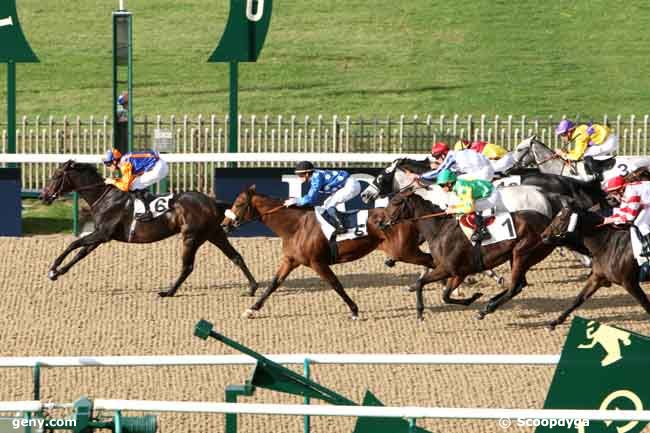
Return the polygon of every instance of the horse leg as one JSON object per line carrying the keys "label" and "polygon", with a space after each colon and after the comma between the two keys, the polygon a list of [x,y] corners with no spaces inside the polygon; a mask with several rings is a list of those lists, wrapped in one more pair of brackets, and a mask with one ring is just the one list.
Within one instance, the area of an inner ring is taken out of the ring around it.
{"label": "horse leg", "polygon": [[418,290],[418,286],[422,287],[422,279],[424,275],[428,272],[430,268],[426,267],[425,268],[425,269],[421,272],[416,280],[413,284],[406,288],[402,289],[404,291],[411,292],[415,292]]}
{"label": "horse leg", "polygon": [[557,325],[564,323],[568,316],[588,299],[596,292],[598,288],[602,287],[604,278],[603,277],[592,274],[589,278],[585,286],[576,298],[571,306],[567,309],[556,319],[550,322],[548,325],[551,330],[554,330]]}
{"label": "horse leg", "polygon": [[471,304],[484,295],[479,292],[476,293],[469,298],[452,298],[451,295],[460,285],[464,279],[461,277],[456,276],[448,279],[447,284],[443,291],[442,298],[445,303],[449,304],[462,305],[467,306]]}
{"label": "horse leg", "polygon": [[98,247],[102,243],[96,243],[91,245],[83,246],[75,256],[70,262],[66,264],[57,271],[58,275],[62,275],[68,272],[69,269],[76,263],[84,258]]}
{"label": "horse leg", "polygon": [[310,264],[311,268],[319,274],[322,278],[328,282],[335,291],[345,302],[351,311],[351,316],[352,320],[358,320],[358,308],[354,301],[348,296],[338,278],[327,264],[315,261]]}
{"label": "horse leg", "polygon": [[184,245],[182,259],[183,264],[180,276],[177,279],[173,285],[169,290],[159,292],[159,296],[164,297],[173,297],[180,286],[187,278],[191,274],[193,270],[196,253],[198,248],[206,241],[202,239],[200,240],[188,235],[183,240]]}
{"label": "horse leg", "polygon": [[246,310],[242,315],[243,318],[253,318],[256,312],[262,308],[267,299],[284,281],[291,271],[295,269],[298,265],[291,259],[285,256],[283,256],[279,267],[275,275],[270,284],[253,306]]}
{"label": "horse leg", "polygon": [[630,281],[624,281],[623,286],[639,303],[648,314],[650,314],[650,302],[647,297],[640,285],[638,280],[638,276],[634,275],[633,279],[628,280]]}
{"label": "horse leg", "polygon": [[428,270],[426,274],[422,276],[419,280],[422,284],[418,284],[416,292],[416,302],[417,318],[422,321],[424,318],[423,316],[424,306],[422,289],[426,284],[448,278],[451,276],[442,266],[438,265],[435,268]]}
{"label": "horse leg", "polygon": [[249,283],[249,289],[247,293],[248,296],[254,296],[256,291],[258,288],[258,284],[246,264],[243,258],[232,245],[223,231],[219,230],[214,233],[209,240],[214,245],[218,248],[236,265],[237,265],[244,274]]}
{"label": "horse leg", "polygon": [[[61,273],[57,268],[61,265],[65,258],[73,251],[80,248],[95,244],[100,244],[108,241],[110,239],[102,232],[96,231],[86,236],[78,239],[74,241],[64,250],[62,254],[57,257],[51,266],[48,272],[48,278],[53,281],[56,280]],[[71,266],[87,255],[90,251],[87,252],[76,260],[73,260],[73,263],[68,266],[65,271],[67,272]]]}

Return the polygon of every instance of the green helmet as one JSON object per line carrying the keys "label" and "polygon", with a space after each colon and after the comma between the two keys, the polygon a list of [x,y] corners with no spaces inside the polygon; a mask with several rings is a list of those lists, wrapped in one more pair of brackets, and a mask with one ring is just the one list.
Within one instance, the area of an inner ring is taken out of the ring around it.
{"label": "green helmet", "polygon": [[445,169],[437,176],[436,183],[439,185],[443,185],[456,182],[457,178],[456,173],[449,169]]}

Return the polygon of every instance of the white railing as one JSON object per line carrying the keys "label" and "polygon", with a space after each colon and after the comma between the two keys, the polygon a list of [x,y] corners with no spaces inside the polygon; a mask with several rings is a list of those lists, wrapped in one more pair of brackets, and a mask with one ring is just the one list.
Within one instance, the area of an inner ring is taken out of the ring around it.
{"label": "white railing", "polygon": [[[393,364],[416,365],[556,365],[559,361],[559,355],[516,355],[488,354],[484,355],[474,354],[278,354],[266,356],[271,360],[282,365],[299,364],[304,364],[306,360],[311,364],[370,365]],[[255,364],[256,360],[246,355],[174,355],[172,356],[114,356],[50,357],[6,357],[0,358],[0,368],[33,367],[37,365],[45,367],[109,367],[132,366],[181,366],[212,365],[234,365]]]}
{"label": "white railing", "polygon": [[[317,405],[228,403],[212,402],[186,401],[103,400],[95,398],[93,405],[94,410],[119,411],[197,413],[315,416],[371,417],[383,418],[432,419],[447,419],[514,420],[520,419],[537,420],[579,420],[602,421],[650,421],[650,411],[615,410],[529,409],[423,407],[389,407]],[[0,412],[37,412],[43,410],[72,407],[72,403],[42,403],[38,401],[21,401],[19,402],[0,402]]]}
{"label": "white railing", "polygon": [[[238,116],[240,134],[238,152],[292,153],[389,153],[398,154],[426,152],[434,140],[452,141],[458,138],[480,139],[497,143],[511,149],[525,137],[535,134],[551,147],[559,145],[553,131],[560,117],[502,116],[438,115],[368,118],[345,116],[254,116]],[[17,153],[101,154],[113,144],[113,129],[108,116],[97,118],[65,117],[61,119],[23,116],[17,128]],[[186,116],[161,116],[137,118],[135,128],[135,148],[148,148],[153,146],[154,129],[172,131],[175,153],[225,153],[228,149],[228,116]],[[650,135],[650,115],[605,117],[593,121],[608,123],[620,136],[620,155],[647,154]],[[211,191],[213,168],[224,166],[224,161],[188,162],[172,167],[171,186],[178,190],[196,189],[206,192]],[[30,163],[23,166],[23,188],[30,190],[40,189],[52,173],[55,165]],[[289,162],[244,161],[240,166],[288,166]],[[0,153],[6,152],[7,143],[6,127],[0,126]],[[327,166],[346,161],[342,158],[328,162]]]}

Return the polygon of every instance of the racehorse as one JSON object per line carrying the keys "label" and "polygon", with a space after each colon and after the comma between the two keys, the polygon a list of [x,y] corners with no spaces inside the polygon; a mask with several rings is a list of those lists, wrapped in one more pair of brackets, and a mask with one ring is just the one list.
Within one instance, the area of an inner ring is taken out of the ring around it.
{"label": "racehorse", "polygon": [[287,208],[283,206],[283,201],[258,193],[254,185],[238,195],[222,224],[226,231],[234,230],[244,223],[258,219],[282,239],[283,251],[279,267],[269,286],[255,303],[243,313],[243,317],[251,318],[262,308],[267,299],[283,282],[292,271],[301,265],[310,267],[325,281],[329,284],[348,306],[353,320],[358,318],[358,307],[346,293],[341,283],[329,265],[353,261],[363,257],[377,248],[391,255],[395,254],[402,261],[428,267],[433,267],[431,255],[422,252],[418,247],[418,235],[414,224],[405,224],[385,232],[378,227],[385,215],[384,209],[378,208],[369,210],[367,225],[367,236],[337,242],[338,252],[335,263],[332,264],[329,241],[322,232],[313,209],[296,207]]}
{"label": "racehorse", "polygon": [[607,225],[602,225],[603,217],[595,213],[578,209],[571,204],[558,213],[550,224],[542,234],[542,238],[545,243],[555,245],[564,245],[570,248],[579,248],[586,247],[593,257],[592,271],[584,287],[571,306],[567,309],[555,320],[549,323],[549,327],[553,329],[567,319],[570,314],[594,294],[599,288],[604,286],[609,287],[614,283],[622,286],[635,298],[648,314],[650,314],[650,302],[640,286],[639,275],[639,266],[633,252],[631,241],[631,233],[627,225],[622,229]]}
{"label": "racehorse", "polygon": [[[183,243],[182,260],[183,264],[181,274],[169,290],[159,292],[160,297],[173,296],[184,281],[192,273],[196,253],[199,247],[207,241],[219,248],[230,260],[240,268],[248,280],[250,293],[257,289],[257,283],[241,256],[230,243],[219,224],[223,217],[227,204],[219,203],[205,195],[197,192],[186,192],[174,196],[170,205],[170,210],[151,222],[139,223],[132,230],[134,200],[130,194],[105,184],[103,178],[94,166],[75,162],[70,160],[57,169],[49,182],[41,193],[41,198],[46,204],[50,204],[59,197],[76,190],[89,206],[94,219],[95,227],[93,232],[72,242],[53,263],[47,277],[54,281],[103,243],[113,240],[132,243],[150,243],[159,241],[181,232]],[[75,249],[81,249],[70,262],[59,268],[65,258]]]}
{"label": "racehorse", "polygon": [[[531,166],[537,167],[541,172],[546,173],[562,175],[584,180],[590,180],[594,177],[585,171],[584,163],[565,160],[539,140],[536,136],[532,136],[520,143],[514,150],[514,164],[513,168],[521,168]],[[618,175],[625,176],[640,168],[650,166],[650,158],[644,157],[619,156],[604,165],[603,176],[605,180]]]}
{"label": "racehorse", "polygon": [[[542,244],[540,236],[550,221],[550,217],[535,211],[523,211],[511,213],[516,239],[507,240],[490,245],[477,247],[471,244],[461,229],[456,218],[442,212],[441,208],[411,192],[402,192],[392,198],[386,210],[387,224],[392,226],[401,220],[415,220],[418,229],[426,238],[436,267],[425,274],[416,288],[417,315],[422,321],[424,308],[422,290],[425,284],[453,277],[456,282],[472,274],[493,268],[507,261],[511,262],[511,286],[490,299],[484,309],[479,312],[479,319],[490,313],[519,293],[527,284],[525,275],[530,268],[550,254],[555,246]],[[451,285],[444,290],[452,291],[456,288]]]}

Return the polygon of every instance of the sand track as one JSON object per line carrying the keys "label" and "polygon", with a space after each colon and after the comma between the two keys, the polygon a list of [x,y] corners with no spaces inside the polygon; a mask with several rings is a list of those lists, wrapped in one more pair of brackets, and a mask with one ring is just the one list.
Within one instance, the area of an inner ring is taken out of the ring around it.
{"label": "sand track", "polygon": [[[415,321],[415,296],[400,291],[414,279],[419,269],[401,263],[391,270],[383,266],[384,256],[376,252],[358,262],[334,267],[346,290],[360,307],[361,321],[351,322],[346,305],[308,269],[298,269],[278,292],[272,296],[257,320],[240,319],[240,315],[253,301],[240,295],[247,286],[244,277],[218,250],[206,244],[199,252],[194,272],[174,299],[160,299],[156,293],[170,284],[180,271],[180,243],[178,238],[147,246],[112,243],[101,247],[54,283],[45,278],[50,263],[73,238],[66,236],[45,236],[20,239],[0,238],[4,261],[0,268],[2,325],[0,329],[0,351],[3,356],[207,354],[234,353],[215,342],[205,342],[192,336],[194,323],[203,318],[213,321],[220,332],[263,353],[489,353],[558,354],[568,327],[550,333],[543,326],[567,307],[583,283],[587,271],[555,252],[528,275],[529,287],[502,310],[480,322],[473,317],[484,300],[469,308],[441,304],[439,286],[433,285],[424,293],[427,306],[425,323]],[[550,367],[417,366],[411,367],[314,366],[315,379],[358,402],[367,386],[388,405],[495,407],[541,407],[553,373]],[[72,401],[82,394],[102,398],[222,401],[224,385],[242,382],[253,370],[248,367],[158,368],[77,368],[44,370],[42,397],[56,401]],[[620,287],[604,288],[578,312],[583,316],[650,334],[650,321],[639,305]],[[262,286],[272,278],[280,247],[278,239],[233,239]],[[165,414],[160,419],[161,433],[223,431],[223,416]],[[0,401],[31,398],[30,370],[0,370]],[[242,432],[300,432],[303,420],[295,418],[255,416],[242,418]],[[422,424],[436,431],[492,432],[500,430],[495,422],[429,422]],[[320,418],[313,421],[313,432],[352,432],[353,420]],[[300,403],[300,399],[260,391],[250,402],[283,402]],[[498,290],[491,280],[481,279],[473,289],[492,295]]]}

